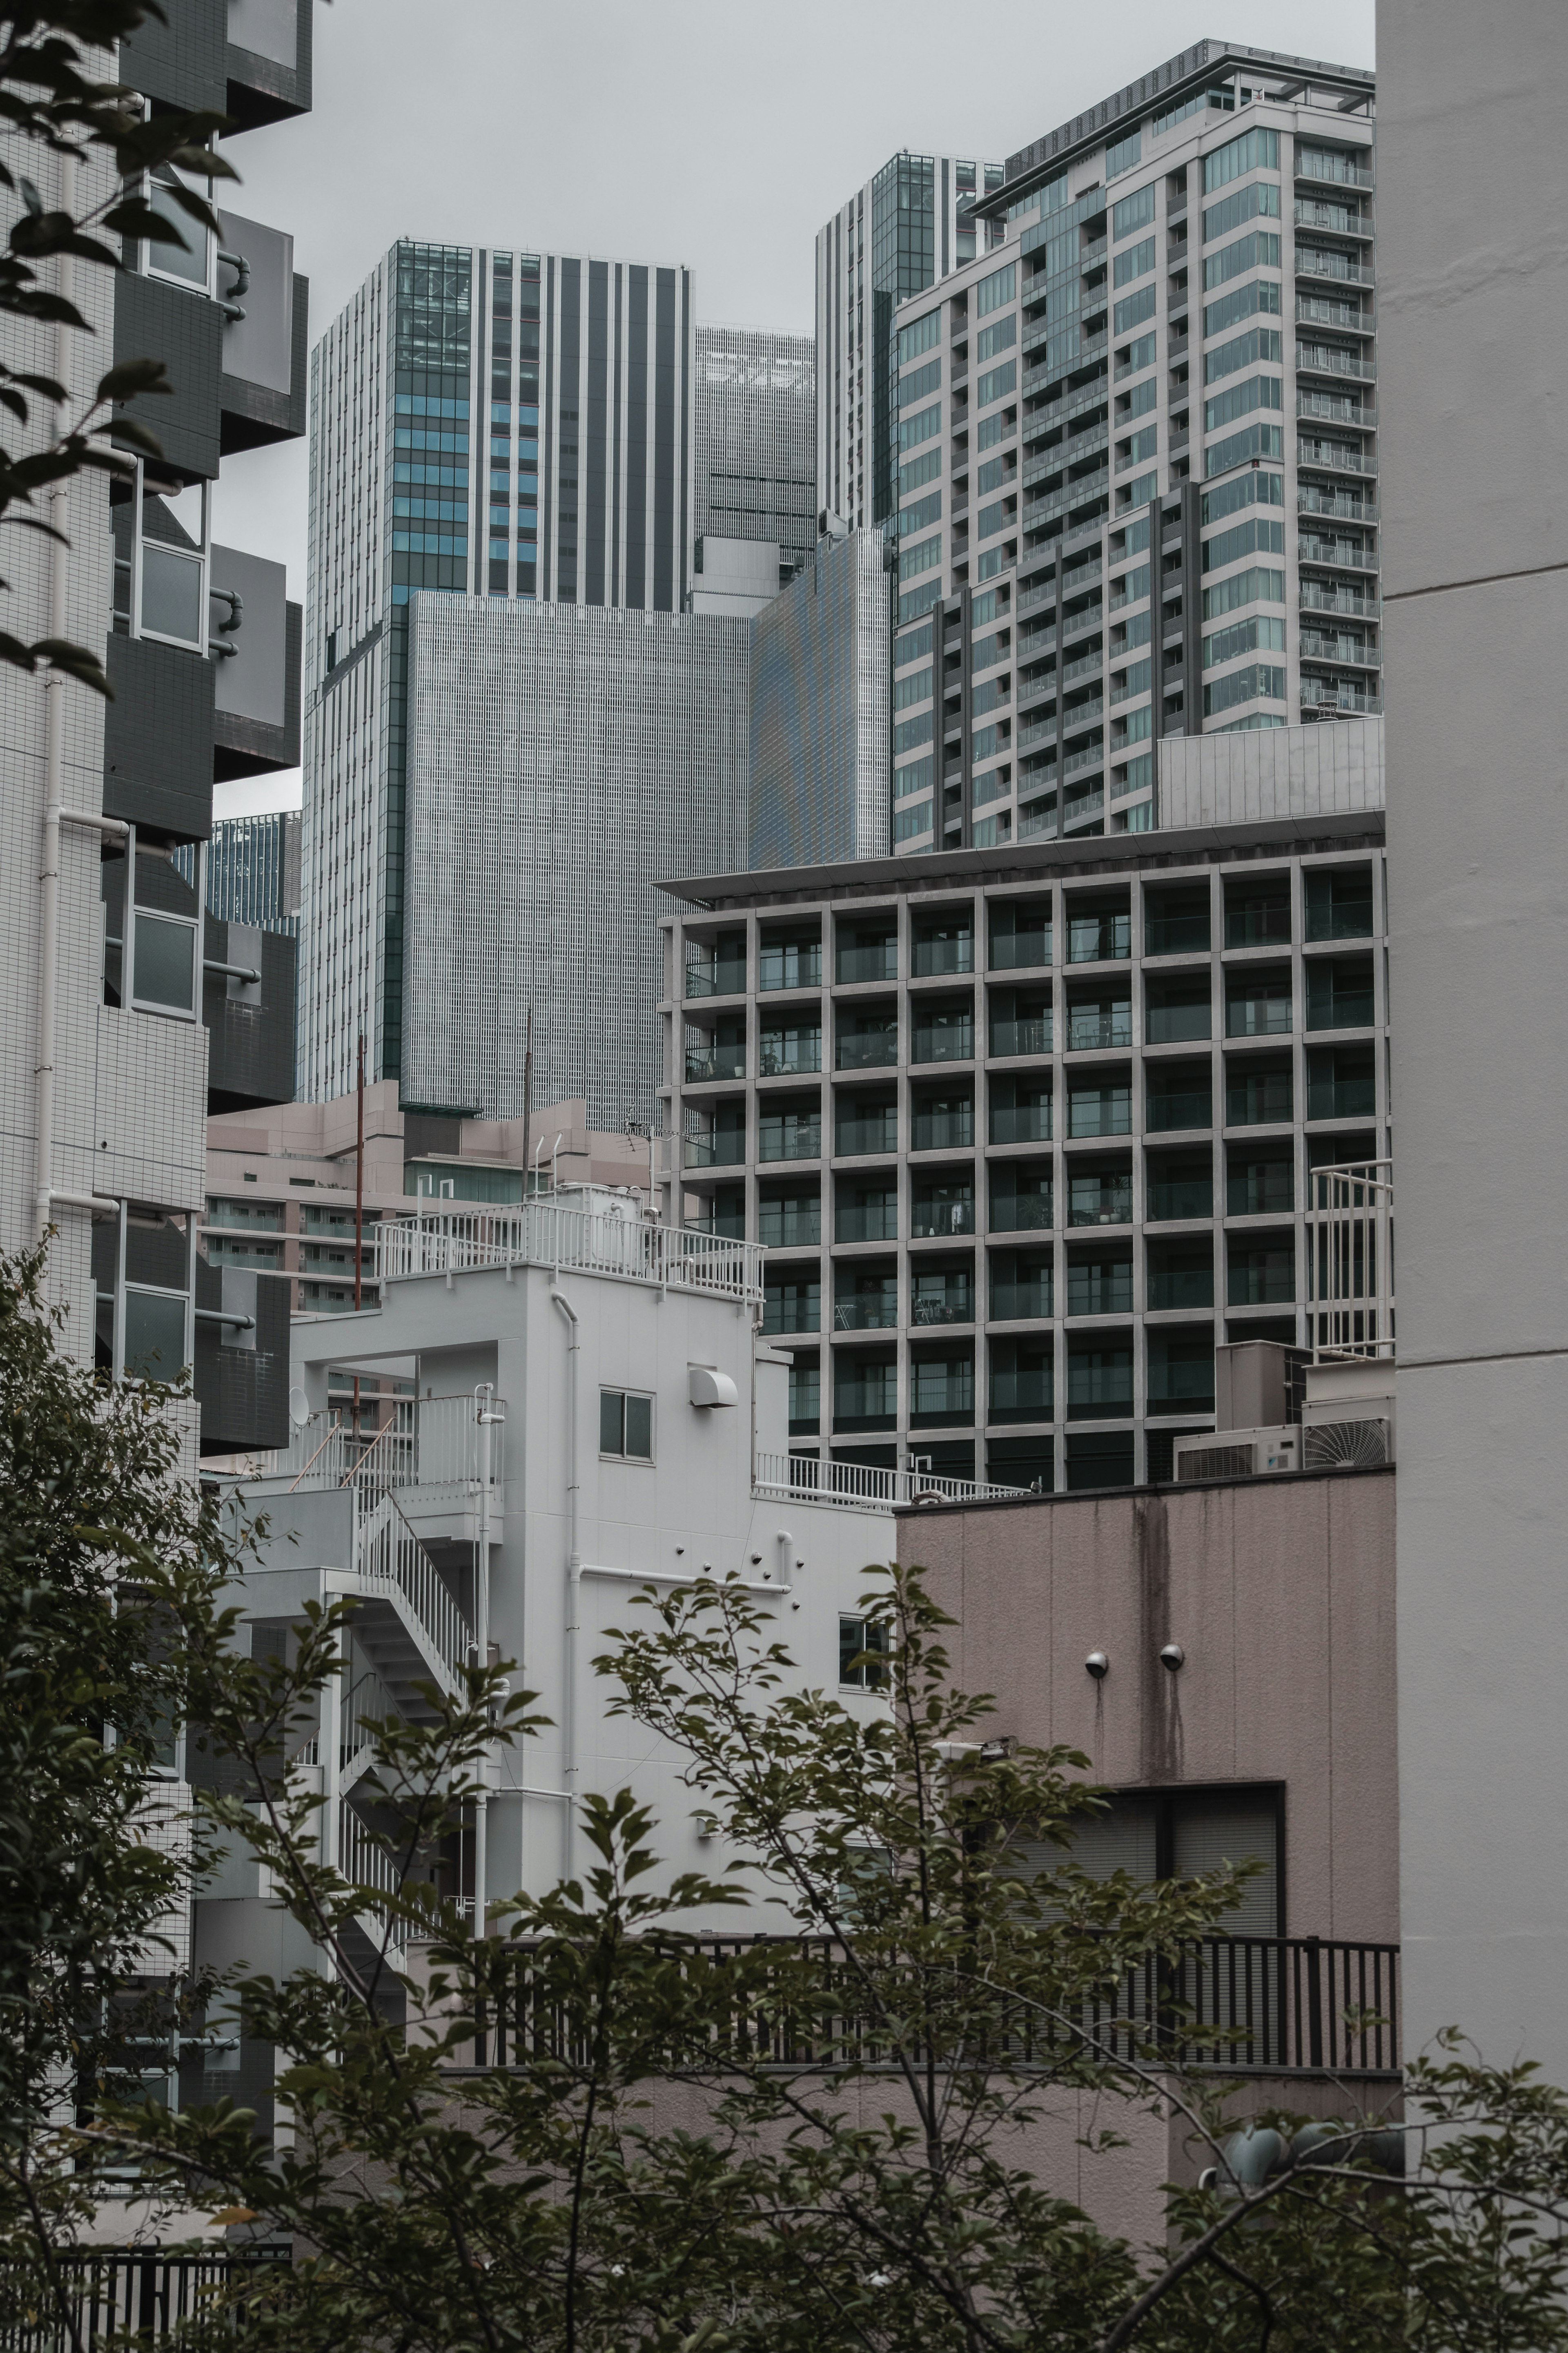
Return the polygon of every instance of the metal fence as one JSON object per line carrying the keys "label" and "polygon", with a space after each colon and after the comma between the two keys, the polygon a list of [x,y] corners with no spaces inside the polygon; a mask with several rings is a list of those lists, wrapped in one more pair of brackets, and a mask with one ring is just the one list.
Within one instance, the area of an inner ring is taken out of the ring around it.
{"label": "metal fence", "polygon": [[[335,1406],[311,1416],[276,1457],[268,1479],[294,1490],[353,1486],[367,1508],[390,1491],[410,1486],[468,1488],[479,1480],[482,1458],[477,1399],[472,1394],[430,1398],[367,1396],[358,1408]],[[504,1477],[504,1422],[490,1425],[490,1482],[499,1488]],[[495,1406],[504,1415],[504,1400]]]}
{"label": "metal fence", "polygon": [[[1186,1941],[1169,1957],[1151,1957],[1108,1980],[1071,2013],[1051,2016],[1020,2003],[990,2046],[970,2042],[963,2056],[1002,2069],[1047,2067],[1091,2051],[1114,2063],[1134,2058],[1224,2072],[1388,2075],[1400,2069],[1398,1945],[1212,1936]],[[705,2012],[708,2056],[792,2067],[889,2064],[892,2053],[871,2022],[861,1980],[832,1939],[700,1938],[684,1948],[691,1969],[735,1965],[729,2012]],[[490,2029],[494,2064],[513,2067],[545,2058],[582,2061],[538,1947],[520,1944],[506,1949]],[[949,1995],[941,1977],[877,1964],[874,1972],[885,1996],[884,2015],[918,2019],[922,1999],[934,2006]]]}
{"label": "metal fence", "polygon": [[738,1301],[761,1303],[763,1252],[761,1245],[657,1223],[640,1215],[632,1202],[615,1198],[589,1208],[566,1207],[544,1198],[509,1208],[449,1208],[381,1221],[376,1241],[378,1276],[384,1281],[523,1265],[562,1268],[698,1291]]}
{"label": "metal fence", "polygon": [[889,1470],[811,1455],[759,1451],[756,1456],[753,1486],[757,1495],[783,1501],[805,1500],[886,1513],[923,1501],[957,1503],[1015,1497],[1029,1491],[994,1483],[940,1476],[916,1469]]}
{"label": "metal fence", "polygon": [[1394,1352],[1392,1162],[1387,1159],[1311,1170],[1306,1227],[1309,1326],[1316,1363],[1346,1357],[1393,1358]]}
{"label": "metal fence", "polygon": [[59,2258],[71,2315],[69,2329],[58,2312],[44,2309],[40,2285],[10,2267],[0,2268],[0,2353],[69,2353],[74,2340],[89,2348],[133,2335],[153,2343],[180,2330],[182,2346],[216,2348],[245,2332],[249,2296],[264,2294],[268,2272],[292,2264],[290,2243],[257,2242],[240,2251],[224,2248],[195,2254],[171,2254],[156,2250],[97,2247],[67,2252]]}

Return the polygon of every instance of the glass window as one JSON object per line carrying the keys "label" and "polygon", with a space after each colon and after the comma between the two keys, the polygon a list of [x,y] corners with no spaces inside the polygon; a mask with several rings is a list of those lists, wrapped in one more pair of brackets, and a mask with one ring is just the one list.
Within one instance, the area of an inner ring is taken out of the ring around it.
{"label": "glass window", "polygon": [[138,910],[135,921],[134,997],[138,1003],[162,1007],[189,1014],[194,1011],[195,926]]}
{"label": "glass window", "polygon": [[1016,290],[1016,264],[1010,263],[980,281],[975,290],[975,317],[984,318],[1014,300]]}
{"label": "glass window", "polygon": [[652,1396],[601,1388],[600,1451],[605,1455],[633,1461],[652,1461]]}
{"label": "glass window", "polygon": [[208,282],[208,243],[210,232],[184,208],[177,193],[184,184],[171,165],[162,165],[151,175],[146,191],[151,208],[172,233],[170,239],[146,240],[147,270],[205,291]]}
{"label": "glass window", "polygon": [[166,1383],[177,1382],[185,1367],[186,1297],[180,1294],[126,1286],[124,1297],[124,1369],[127,1375]]}
{"label": "glass window", "polygon": [[1153,221],[1155,211],[1155,185],[1152,183],[1116,203],[1112,209],[1112,237],[1118,242]]}
{"label": "glass window", "polygon": [[885,1672],[882,1661],[887,1650],[886,1629],[858,1618],[841,1616],[839,1620],[839,1680],[841,1686],[867,1689],[881,1688]]}

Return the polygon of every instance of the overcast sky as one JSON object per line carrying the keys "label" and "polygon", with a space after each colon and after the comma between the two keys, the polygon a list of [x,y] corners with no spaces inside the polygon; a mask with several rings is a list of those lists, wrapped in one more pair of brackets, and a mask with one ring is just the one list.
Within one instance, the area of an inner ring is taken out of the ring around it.
{"label": "overcast sky", "polygon": [[[1204,36],[1361,67],[1373,63],[1374,0],[988,0],[984,10],[941,0],[572,0],[547,7],[531,0],[317,0],[313,112],[235,141],[229,153],[245,183],[226,199],[235,210],[290,230],[310,291],[312,339],[398,237],[689,264],[700,320],[811,332],[814,235],[828,214],[900,146],[997,161]],[[304,443],[230,461],[216,497],[218,538],[289,564],[290,595],[303,599],[307,480]],[[218,813],[298,804],[298,776],[218,789]]]}

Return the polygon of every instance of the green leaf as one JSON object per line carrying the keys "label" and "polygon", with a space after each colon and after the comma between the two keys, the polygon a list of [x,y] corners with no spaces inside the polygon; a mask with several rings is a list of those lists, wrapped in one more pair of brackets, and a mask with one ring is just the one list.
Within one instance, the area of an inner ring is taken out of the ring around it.
{"label": "green leaf", "polygon": [[153,358],[138,357],[117,362],[99,381],[95,396],[96,401],[124,401],[143,394],[173,395],[174,387],[168,378],[165,362]]}

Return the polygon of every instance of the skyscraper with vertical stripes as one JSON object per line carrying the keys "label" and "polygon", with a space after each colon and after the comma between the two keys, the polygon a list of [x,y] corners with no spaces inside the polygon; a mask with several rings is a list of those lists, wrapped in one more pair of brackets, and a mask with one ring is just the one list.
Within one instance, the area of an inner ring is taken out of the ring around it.
{"label": "skyscraper with vertical stripes", "polygon": [[310,533],[306,626],[300,1082],[305,1099],[331,1098],[353,1085],[358,1035],[373,1078],[402,1078],[404,1066],[408,599],[419,588],[679,614],[690,583],[694,471],[692,281],[686,268],[401,241],[380,260],[312,353],[310,373]]}

